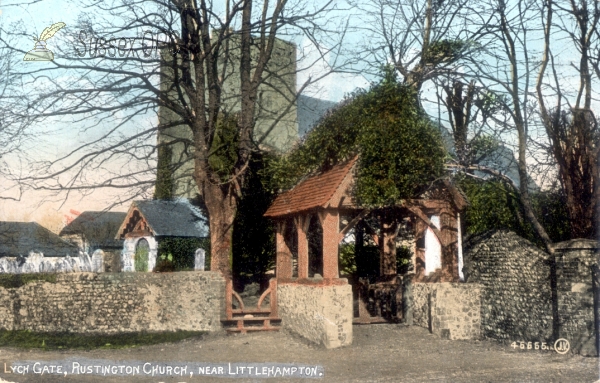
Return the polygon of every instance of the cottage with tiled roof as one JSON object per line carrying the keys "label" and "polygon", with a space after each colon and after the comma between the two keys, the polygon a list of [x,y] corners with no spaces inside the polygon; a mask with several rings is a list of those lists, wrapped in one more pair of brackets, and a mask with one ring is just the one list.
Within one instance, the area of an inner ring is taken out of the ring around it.
{"label": "cottage with tiled roof", "polygon": [[133,202],[117,233],[116,238],[124,241],[121,259],[122,263],[122,271],[152,271],[156,265],[159,242],[165,238],[208,238],[208,225],[206,219],[198,208],[194,206],[186,199],[178,199],[173,201],[161,200],[137,201]]}

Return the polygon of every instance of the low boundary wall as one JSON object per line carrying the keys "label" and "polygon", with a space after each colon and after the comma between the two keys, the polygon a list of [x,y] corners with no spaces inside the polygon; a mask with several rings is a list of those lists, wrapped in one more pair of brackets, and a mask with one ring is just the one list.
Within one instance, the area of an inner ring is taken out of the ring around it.
{"label": "low boundary wall", "polygon": [[0,288],[0,329],[11,330],[25,330],[45,332],[102,333],[154,331],[217,331],[221,329],[220,316],[223,309],[225,286],[224,278],[217,272],[190,272],[171,273],[79,273],[55,274],[52,282],[39,280],[30,282],[18,288]]}
{"label": "low boundary wall", "polygon": [[549,255],[525,239],[510,231],[498,230],[471,238],[466,245],[465,258],[465,275],[468,283],[476,283],[482,286],[482,329],[484,337],[510,342],[517,341],[552,342],[552,311]]}
{"label": "low boundary wall", "polygon": [[329,282],[292,281],[289,282],[278,280],[277,291],[278,313],[282,320],[283,327],[315,343],[323,345],[327,348],[334,348],[352,344],[352,329],[353,311],[352,288],[345,279],[337,279]]}
{"label": "low boundary wall", "polygon": [[594,283],[594,279],[592,270],[596,268],[598,263],[596,256],[599,244],[596,240],[576,239],[557,244],[555,248],[557,277],[557,288],[559,315],[559,337],[569,340],[571,350],[584,356],[597,356],[596,341],[596,318],[600,316],[593,311],[599,309],[594,301],[598,299],[598,282]]}
{"label": "low boundary wall", "polygon": [[479,285],[459,283],[413,283],[411,287],[413,303],[412,312],[413,324],[427,328],[433,333],[443,338],[455,340],[462,339],[479,339],[481,335],[481,318],[480,314],[481,296],[481,289]]}

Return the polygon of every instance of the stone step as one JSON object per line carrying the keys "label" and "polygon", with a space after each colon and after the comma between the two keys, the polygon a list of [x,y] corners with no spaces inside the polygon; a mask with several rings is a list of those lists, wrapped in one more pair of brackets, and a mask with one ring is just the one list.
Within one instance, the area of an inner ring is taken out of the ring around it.
{"label": "stone step", "polygon": [[221,320],[221,321],[227,332],[238,332],[245,333],[249,331],[276,331],[280,328],[281,322],[281,318],[269,317],[255,317],[251,318],[241,318],[227,319]]}
{"label": "stone step", "polygon": [[226,329],[227,332],[232,333],[244,333],[248,332],[267,331],[279,331],[280,327],[271,327],[267,328],[263,327],[244,327],[242,328],[230,328]]}
{"label": "stone step", "polygon": [[278,323],[281,322],[281,318],[265,317],[253,317],[251,318],[243,318],[223,319],[222,318],[221,323],[226,324],[235,324],[239,322],[260,322],[269,321],[274,323]]}
{"label": "stone step", "polygon": [[238,309],[231,310],[234,317],[248,315],[258,316],[257,315],[268,317],[270,315],[271,311],[270,309],[246,309],[242,310]]}

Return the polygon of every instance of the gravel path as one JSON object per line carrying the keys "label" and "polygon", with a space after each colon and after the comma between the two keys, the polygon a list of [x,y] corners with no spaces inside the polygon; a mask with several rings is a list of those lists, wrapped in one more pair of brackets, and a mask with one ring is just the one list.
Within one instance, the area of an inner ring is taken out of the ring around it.
{"label": "gravel path", "polygon": [[553,351],[520,350],[492,341],[457,341],[443,340],[422,328],[399,325],[354,326],[354,338],[352,346],[330,350],[308,344],[300,338],[285,332],[261,333],[228,336],[223,334],[210,335],[202,339],[188,340],[173,344],[167,344],[120,350],[66,351],[26,351],[0,348],[0,379],[10,382],[156,382],[235,382],[239,383],[262,381],[266,379],[228,378],[205,376],[179,377],[67,375],[11,374],[4,373],[4,364],[19,361],[48,361],[74,358],[101,359],[117,361],[212,363],[293,363],[302,366],[323,366],[324,375],[322,379],[277,378],[267,379],[272,382],[294,382],[309,381],[342,382],[596,382],[599,378],[599,359],[569,355],[561,355]]}

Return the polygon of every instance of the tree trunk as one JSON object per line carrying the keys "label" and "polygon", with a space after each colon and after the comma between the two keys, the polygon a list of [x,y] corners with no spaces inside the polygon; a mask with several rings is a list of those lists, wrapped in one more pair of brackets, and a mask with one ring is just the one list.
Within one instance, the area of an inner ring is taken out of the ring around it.
{"label": "tree trunk", "polygon": [[226,279],[231,279],[232,275],[231,266],[232,242],[233,226],[237,208],[237,201],[234,195],[232,187],[227,187],[224,192],[222,185],[205,184],[203,191],[204,202],[209,216],[211,251],[211,271],[219,271]]}
{"label": "tree trunk", "polygon": [[[577,110],[573,109],[573,115],[572,126],[565,126],[564,130],[569,129],[572,136],[570,140],[566,140],[565,146],[569,144],[566,148],[564,156],[568,156],[568,167],[560,170],[561,176],[565,182],[569,183],[571,187],[567,190],[568,208],[571,230],[571,238],[594,238],[595,233],[594,226],[594,216],[597,202],[595,192],[596,187],[593,182],[598,178],[594,176],[596,157],[596,147],[598,146],[596,134],[595,119],[591,110]],[[559,141],[556,149],[560,149],[563,143]]]}
{"label": "tree trunk", "polygon": [[467,144],[468,138],[469,125],[471,117],[471,109],[473,104],[473,100],[475,92],[475,86],[474,81],[471,81],[467,88],[466,93],[463,98],[463,90],[464,84],[458,80],[453,83],[452,87],[449,85],[443,87],[446,93],[446,103],[448,111],[449,121],[451,126],[454,139],[454,146],[459,165],[465,167],[471,166],[469,152]]}

